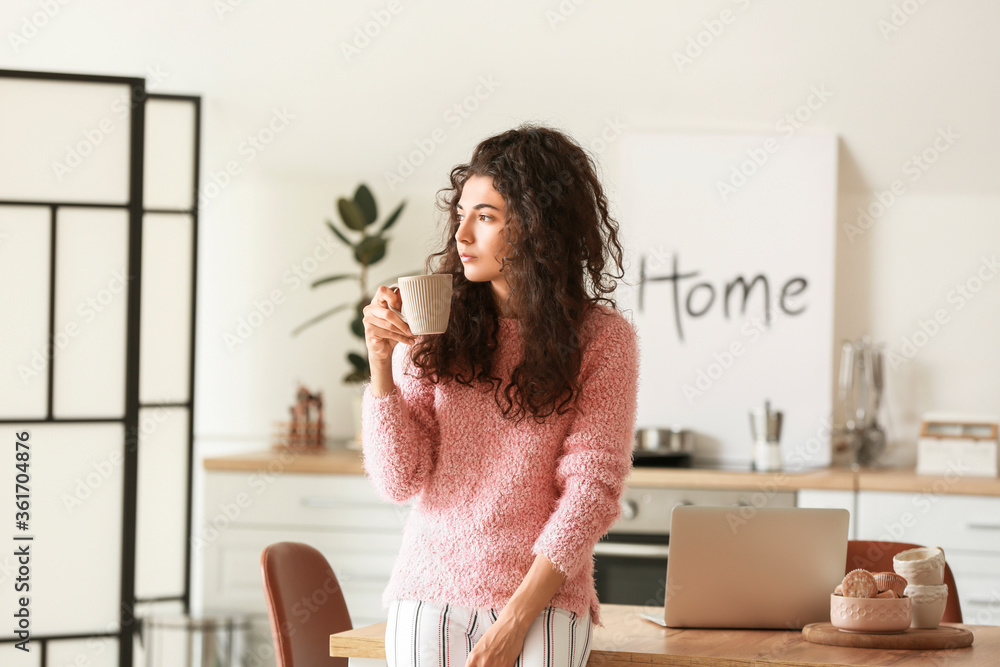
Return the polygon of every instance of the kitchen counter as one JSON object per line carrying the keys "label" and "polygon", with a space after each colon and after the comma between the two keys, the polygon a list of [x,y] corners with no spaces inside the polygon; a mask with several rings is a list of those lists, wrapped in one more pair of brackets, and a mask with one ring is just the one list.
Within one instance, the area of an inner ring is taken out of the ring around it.
{"label": "kitchen counter", "polygon": [[240,471],[255,472],[260,471],[298,473],[331,474],[349,474],[364,475],[360,451],[343,448],[330,448],[319,452],[299,451],[281,451],[269,450],[204,459],[203,463],[205,470],[218,471]]}
{"label": "kitchen counter", "polygon": [[[660,627],[640,617],[640,613],[658,611],[653,608],[637,606],[601,604],[601,612],[606,627],[595,628],[592,647],[587,667],[609,667],[682,665],[691,667],[776,666],[887,666],[904,663],[913,667],[946,665],[953,667],[992,665],[1000,651],[1000,627],[962,625],[975,634],[973,645],[967,648],[947,650],[884,650],[827,646],[807,642],[800,631],[784,630],[675,629]],[[385,622],[330,635],[330,653],[331,657],[347,657],[385,659],[384,638]]]}
{"label": "kitchen counter", "polygon": [[[989,496],[1000,497],[1000,479],[956,475],[940,476],[916,475],[913,469],[861,470],[830,468],[763,473],[735,470],[660,468],[633,468],[627,481],[628,486],[639,487],[714,489],[761,489],[767,491],[793,491],[803,489],[860,491],[880,491]],[[256,471],[325,474],[364,474],[360,451],[339,447],[333,447],[320,452],[264,451],[204,459],[205,470],[220,471]]]}

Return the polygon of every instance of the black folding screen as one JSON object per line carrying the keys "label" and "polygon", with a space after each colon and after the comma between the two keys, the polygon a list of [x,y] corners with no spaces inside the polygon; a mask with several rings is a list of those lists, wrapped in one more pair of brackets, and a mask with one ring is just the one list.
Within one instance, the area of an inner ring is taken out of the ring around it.
{"label": "black folding screen", "polygon": [[[146,612],[190,611],[191,527],[196,267],[197,259],[200,97],[147,93],[144,79],[0,70],[0,420],[4,444],[0,470],[0,526],[0,617],[0,665],[50,667],[73,664],[133,666],[138,622]],[[30,636],[25,653],[19,631]]]}

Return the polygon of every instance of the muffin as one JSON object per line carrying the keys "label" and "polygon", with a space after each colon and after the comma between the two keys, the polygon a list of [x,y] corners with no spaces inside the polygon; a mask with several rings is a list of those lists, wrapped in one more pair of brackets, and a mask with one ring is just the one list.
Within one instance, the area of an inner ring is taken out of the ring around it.
{"label": "muffin", "polygon": [[857,569],[848,573],[845,577],[841,585],[843,597],[862,598],[873,598],[879,593],[878,588],[874,578],[871,573],[863,569]]}
{"label": "muffin", "polygon": [[896,597],[903,597],[907,584],[907,580],[902,576],[893,572],[878,572],[873,575],[879,594],[889,590],[893,591]]}

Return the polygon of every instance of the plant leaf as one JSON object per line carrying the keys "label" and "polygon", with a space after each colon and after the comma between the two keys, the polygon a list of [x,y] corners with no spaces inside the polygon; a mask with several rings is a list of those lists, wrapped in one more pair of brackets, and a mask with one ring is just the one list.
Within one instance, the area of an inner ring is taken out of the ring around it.
{"label": "plant leaf", "polygon": [[310,286],[314,288],[323,284],[347,278],[360,278],[359,274],[350,273],[348,274],[339,274],[319,279],[315,281]]}
{"label": "plant leaf", "polygon": [[352,332],[359,338],[364,339],[365,333],[363,320],[364,314],[364,308],[370,303],[370,299],[363,297],[357,303],[355,307],[355,317],[351,324]]}
{"label": "plant leaf", "polygon": [[345,383],[354,384],[358,384],[366,382],[370,379],[370,370],[363,371],[355,370],[343,376],[342,381]]}
{"label": "plant leaf", "polygon": [[332,221],[328,219],[326,222],[335,235],[344,243],[349,247],[354,248],[354,243],[348,239],[333,225]]}
{"label": "plant leaf", "polygon": [[347,228],[357,231],[363,231],[366,226],[364,216],[360,209],[354,201],[342,197],[338,199],[338,210],[343,221]]}
{"label": "plant leaf", "polygon": [[347,356],[352,365],[358,370],[365,370],[368,366],[368,362],[366,358],[355,352],[349,352]]}
{"label": "plant leaf", "polygon": [[379,261],[386,255],[386,240],[378,236],[370,236],[365,238],[356,246],[354,255],[357,261],[363,265],[370,265]]}
{"label": "plant leaf", "polygon": [[292,333],[293,336],[297,336],[296,335],[310,326],[341,310],[343,310],[352,306],[352,304],[341,304],[309,320],[295,329]]}
{"label": "plant leaf", "polygon": [[354,201],[364,216],[366,226],[375,222],[377,218],[377,208],[376,203],[372,194],[368,187],[362,183],[358,187],[354,195]]}
{"label": "plant leaf", "polygon": [[397,220],[406,203],[405,200],[399,204],[399,205],[390,215],[379,231],[378,233],[381,234],[391,227]]}
{"label": "plant leaf", "polygon": [[359,338],[364,339],[365,332],[364,327],[363,320],[360,316],[352,321],[351,326],[352,333]]}

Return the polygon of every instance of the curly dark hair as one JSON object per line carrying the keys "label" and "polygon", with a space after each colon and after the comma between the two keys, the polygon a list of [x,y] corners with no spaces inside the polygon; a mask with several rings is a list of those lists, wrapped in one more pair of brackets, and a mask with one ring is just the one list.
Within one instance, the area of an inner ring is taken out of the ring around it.
{"label": "curly dark hair", "polygon": [[[556,411],[561,415],[574,407],[580,391],[578,379],[582,356],[580,330],[588,309],[603,301],[616,310],[614,299],[603,296],[617,288],[615,278],[624,278],[623,251],[618,239],[618,224],[611,215],[592,157],[568,135],[551,128],[527,123],[482,141],[474,150],[469,163],[456,166],[450,171],[450,186],[437,191],[437,207],[448,214],[443,249],[427,257],[425,272],[453,275],[453,292],[449,325],[445,334],[418,337],[409,354],[419,371],[419,376],[435,382],[455,381],[471,387],[474,381],[490,383],[504,418],[511,418],[515,406],[519,424],[529,412],[537,423]],[[489,283],[467,280],[457,249],[458,205],[465,182],[472,176],[491,176],[494,189],[503,197],[507,213],[502,233],[509,246],[501,265],[510,289],[506,306],[520,321],[523,346],[523,357],[500,396],[501,379],[493,375],[493,353],[496,349],[500,313]],[[609,254],[619,269],[616,274],[605,274]]]}

